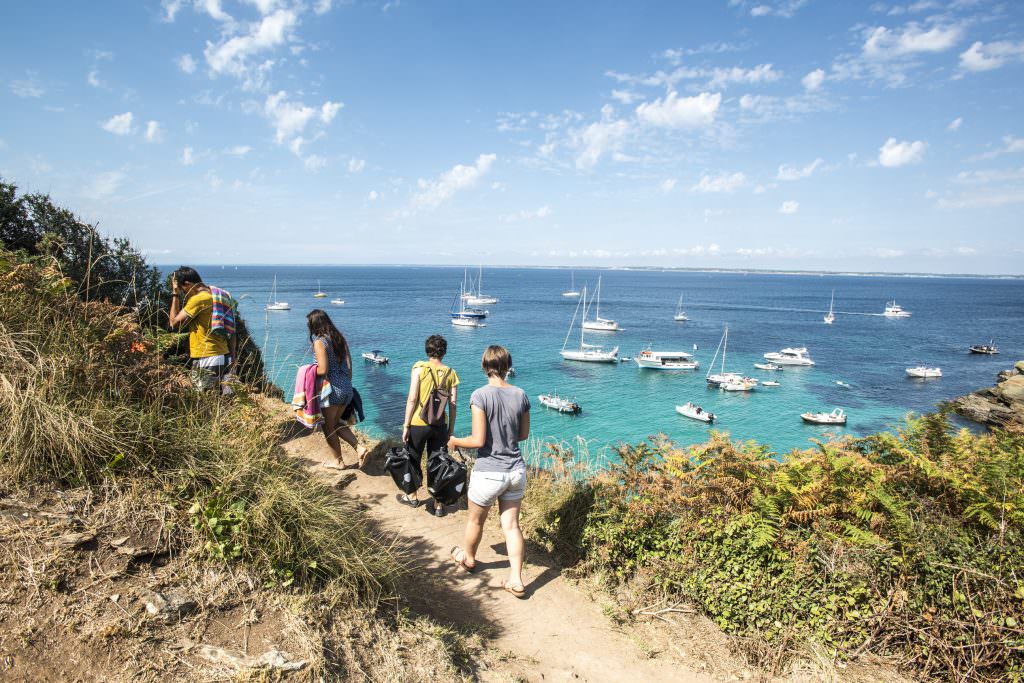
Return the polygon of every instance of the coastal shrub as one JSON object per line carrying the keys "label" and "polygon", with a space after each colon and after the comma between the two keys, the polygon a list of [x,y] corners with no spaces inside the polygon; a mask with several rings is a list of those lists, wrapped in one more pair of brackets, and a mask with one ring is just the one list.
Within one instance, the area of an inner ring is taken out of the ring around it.
{"label": "coastal shrub", "polygon": [[[620,463],[586,483],[590,506],[572,511],[583,521],[576,549],[580,570],[599,574],[614,584],[636,580],[670,598],[689,600],[727,632],[795,653],[805,643],[824,644],[842,657],[870,653],[897,657],[922,675],[943,680],[1008,680],[1024,672],[1024,525],[1024,437],[1003,433],[979,435],[953,430],[942,413],[910,419],[903,429],[862,439],[838,438],[776,459],[762,445],[732,443],[725,434],[713,433],[707,443],[681,449],[663,438],[619,449]],[[540,478],[531,483],[535,501],[561,501],[574,485]],[[549,505],[543,514],[564,527],[558,505]],[[562,542],[572,542],[573,534],[555,534]]]}

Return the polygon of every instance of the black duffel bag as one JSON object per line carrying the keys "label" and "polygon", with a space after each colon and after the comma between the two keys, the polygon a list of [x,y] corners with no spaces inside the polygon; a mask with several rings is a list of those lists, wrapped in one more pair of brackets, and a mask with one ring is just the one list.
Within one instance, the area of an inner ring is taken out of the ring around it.
{"label": "black duffel bag", "polygon": [[406,445],[391,448],[388,452],[385,461],[385,468],[390,474],[397,487],[406,494],[411,494],[418,490],[422,482],[422,474],[416,461]]}
{"label": "black duffel bag", "polygon": [[467,478],[467,469],[465,464],[454,458],[449,454],[445,447],[429,455],[427,463],[427,472],[428,490],[436,501],[444,505],[455,505],[465,493]]}

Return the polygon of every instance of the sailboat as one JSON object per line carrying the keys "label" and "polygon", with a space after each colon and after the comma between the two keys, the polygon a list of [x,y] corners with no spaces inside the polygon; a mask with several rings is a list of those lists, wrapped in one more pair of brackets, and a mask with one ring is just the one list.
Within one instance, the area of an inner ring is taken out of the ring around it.
{"label": "sailboat", "polygon": [[[587,362],[617,363],[619,349],[618,345],[609,351],[605,351],[602,346],[585,343],[585,328],[581,319],[585,318],[586,300],[586,287],[584,287],[581,298],[579,300],[560,354],[564,359]],[[580,336],[580,345],[578,350],[567,348],[577,317],[583,309],[583,314],[581,318]]]}
{"label": "sailboat", "polygon": [[315,298],[326,298],[328,295],[322,291],[320,280],[318,278],[318,287],[317,292],[312,296]]}
{"label": "sailboat", "polygon": [[589,307],[585,308],[584,315],[583,328],[594,331],[609,331],[616,332],[622,330],[614,320],[602,318],[600,315],[600,300],[601,278],[599,275],[597,289],[595,294],[596,302],[596,314],[594,320],[586,320],[586,315]]}
{"label": "sailboat", "polygon": [[832,325],[835,319],[835,315],[833,310],[834,306],[834,290],[832,290],[832,294],[830,302],[830,307],[828,312],[823,319],[825,324]]}
{"label": "sailboat", "polygon": [[571,285],[569,290],[562,293],[562,297],[573,298],[577,298],[580,296],[580,292],[575,288],[574,279],[574,272],[571,272]]}
{"label": "sailboat", "polygon": [[479,271],[476,294],[470,294],[470,296],[465,297],[467,302],[473,306],[495,304],[499,302],[498,298],[484,294],[482,288],[482,266],[481,264]]}
{"label": "sailboat", "polygon": [[674,321],[685,321],[689,320],[684,311],[683,312],[682,299],[682,295],[681,293],[677,304],[677,308],[674,317]]}
{"label": "sailboat", "polygon": [[486,312],[480,311],[479,309],[467,308],[467,300],[463,297],[464,289],[460,288],[460,295],[456,300],[459,305],[459,310],[455,312],[453,304],[453,309],[450,314],[452,324],[459,327],[472,327],[474,328],[486,326],[481,320],[486,316]]}
{"label": "sailboat", "polygon": [[[728,327],[726,326],[719,344],[711,363],[706,378],[707,383],[712,386],[718,386],[730,391],[749,391],[756,386],[757,380],[732,372],[727,372],[725,368],[728,339]],[[722,354],[722,360],[719,372],[714,374],[714,364],[720,350]]]}
{"label": "sailboat", "polygon": [[268,311],[286,311],[291,309],[290,304],[286,302],[281,302],[277,301],[276,278],[275,274],[270,300],[270,303],[267,304],[266,309]]}

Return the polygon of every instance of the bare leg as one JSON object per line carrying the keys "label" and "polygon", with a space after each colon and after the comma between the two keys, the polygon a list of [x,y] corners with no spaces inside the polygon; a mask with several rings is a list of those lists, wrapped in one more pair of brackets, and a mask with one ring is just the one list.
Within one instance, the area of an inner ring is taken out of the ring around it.
{"label": "bare leg", "polygon": [[343,467],[345,466],[340,445],[338,430],[342,406],[330,406],[323,409],[324,423],[324,434],[328,445],[332,451],[338,464]]}
{"label": "bare leg", "polygon": [[367,452],[367,449],[363,446],[359,445],[357,438],[349,425],[341,425],[336,432],[338,436],[353,448],[359,459],[361,465]]}
{"label": "bare leg", "polygon": [[470,566],[475,566],[475,557],[482,539],[483,530],[490,508],[480,506],[467,499],[468,511],[468,516],[464,539],[465,563]]}
{"label": "bare leg", "polygon": [[522,575],[522,570],[524,559],[524,540],[519,524],[519,517],[522,500],[514,501],[499,501],[500,519],[506,542],[506,548],[510,563],[510,575],[506,584],[512,586],[523,586]]}

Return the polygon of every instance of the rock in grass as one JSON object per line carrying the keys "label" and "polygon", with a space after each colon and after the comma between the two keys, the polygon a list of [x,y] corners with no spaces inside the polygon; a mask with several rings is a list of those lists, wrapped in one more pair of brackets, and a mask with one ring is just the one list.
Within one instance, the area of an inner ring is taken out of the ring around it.
{"label": "rock in grass", "polygon": [[211,663],[239,670],[244,669],[266,669],[284,671],[295,671],[304,668],[308,663],[304,660],[293,660],[285,653],[274,648],[257,657],[247,656],[240,653],[233,652],[221,647],[204,644],[199,647],[198,654]]}
{"label": "rock in grass", "polygon": [[92,532],[78,532],[64,535],[54,541],[54,545],[60,548],[76,548],[95,540],[96,534]]}
{"label": "rock in grass", "polygon": [[198,607],[197,601],[191,599],[180,590],[170,590],[165,593],[151,592],[141,599],[148,614],[167,620],[179,619],[195,611]]}

